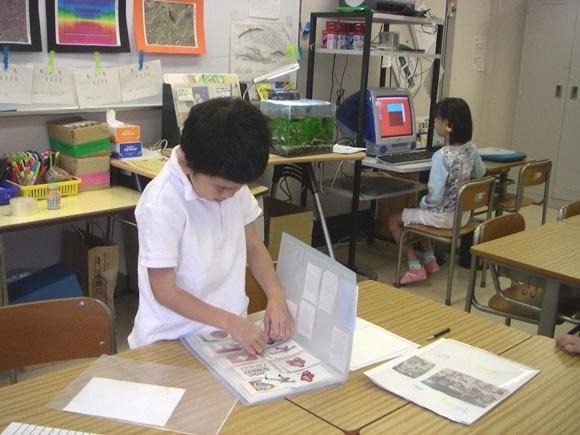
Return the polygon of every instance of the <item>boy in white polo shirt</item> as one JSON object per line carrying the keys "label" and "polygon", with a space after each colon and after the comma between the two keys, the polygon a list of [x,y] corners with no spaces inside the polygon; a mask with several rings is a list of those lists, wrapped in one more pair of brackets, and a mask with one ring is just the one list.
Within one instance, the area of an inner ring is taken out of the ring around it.
{"label": "boy in white polo shirt", "polygon": [[[283,292],[277,279],[269,253],[257,234],[253,222],[262,212],[246,184],[258,178],[266,168],[271,142],[268,120],[259,110],[239,99],[217,98],[197,105],[192,108],[183,128],[180,146],[175,147],[168,162],[158,176],[150,182],[142,194],[135,212],[139,237],[139,252],[138,269],[140,300],[133,330],[128,338],[129,346],[135,348],[161,340],[176,339],[189,333],[205,333],[218,329],[228,332],[249,354],[262,353],[268,339],[279,340],[293,336],[293,325],[287,309]],[[268,297],[263,330],[245,319],[248,300],[245,294],[245,277],[246,263]]]}

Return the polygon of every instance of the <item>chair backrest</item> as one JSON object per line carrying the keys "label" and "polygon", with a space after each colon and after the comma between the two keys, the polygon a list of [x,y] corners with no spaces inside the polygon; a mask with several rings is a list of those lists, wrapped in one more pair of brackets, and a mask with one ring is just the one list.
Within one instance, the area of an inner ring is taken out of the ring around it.
{"label": "chair backrest", "polygon": [[249,298],[248,313],[249,314],[259,311],[264,310],[267,304],[267,298],[263,290],[251,272],[249,267],[246,267],[245,290],[246,294]]}
{"label": "chair backrest", "polygon": [[491,217],[495,187],[496,181],[494,177],[489,176],[483,178],[467,181],[459,185],[457,205],[455,211],[453,229],[454,239],[457,238],[461,227],[463,213],[473,211],[479,208],[487,206],[487,219]]}
{"label": "chair backrest", "polygon": [[580,215],[580,200],[574,202],[568,203],[561,206],[558,212],[557,219],[559,221],[574,216]]}
{"label": "chair backrest", "polygon": [[546,160],[535,161],[529,162],[523,165],[520,170],[520,180],[517,180],[522,183],[524,187],[533,186],[543,184],[549,182],[550,173],[551,169],[551,161],[546,159]]}
{"label": "chair backrest", "polygon": [[508,214],[496,217],[485,221],[479,224],[475,230],[473,243],[476,244],[493,240],[512,234],[525,230],[525,220],[520,214],[515,213],[513,214]]}
{"label": "chair backrest", "polygon": [[114,323],[109,310],[105,304],[98,300],[84,297],[46,300],[0,307],[0,372],[32,365],[65,360],[98,356],[102,354],[116,354],[116,340]]}

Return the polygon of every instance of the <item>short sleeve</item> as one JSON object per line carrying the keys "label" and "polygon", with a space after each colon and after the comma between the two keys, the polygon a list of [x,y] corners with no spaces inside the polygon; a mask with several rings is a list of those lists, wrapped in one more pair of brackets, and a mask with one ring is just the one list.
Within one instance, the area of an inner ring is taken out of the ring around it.
{"label": "short sleeve", "polygon": [[171,201],[159,201],[149,196],[144,198],[142,203],[138,206],[135,214],[138,228],[139,248],[139,266],[150,268],[162,268],[177,267],[178,261],[179,245],[185,224],[185,215],[175,207],[171,207]]}
{"label": "short sleeve", "polygon": [[251,192],[248,186],[244,185],[240,191],[240,198],[242,207],[242,211],[243,221],[244,226],[255,221],[259,217],[262,212],[257,200]]}
{"label": "short sleeve", "polygon": [[432,164],[428,184],[428,194],[421,199],[420,208],[425,209],[436,207],[442,203],[446,183],[449,173],[444,164],[442,155],[440,151],[437,151],[432,158]]}

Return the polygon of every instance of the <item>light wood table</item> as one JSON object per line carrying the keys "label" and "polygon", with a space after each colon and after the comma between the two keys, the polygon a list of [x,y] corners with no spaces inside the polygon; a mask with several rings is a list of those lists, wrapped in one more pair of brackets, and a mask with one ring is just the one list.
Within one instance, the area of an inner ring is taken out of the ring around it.
{"label": "light wood table", "polygon": [[[580,287],[580,225],[574,225],[561,222],[554,222],[529,230],[524,231],[471,247],[471,253],[489,262],[501,265],[510,268],[520,270],[535,276],[546,278],[546,285],[538,327],[538,334],[553,337],[557,311],[560,287],[562,283],[576,287]],[[475,284],[474,273],[472,269],[469,284],[472,291]]]}
{"label": "light wood table", "polygon": [[113,188],[80,193],[76,195],[63,197],[61,201],[61,208],[57,210],[47,210],[46,200],[38,200],[38,212],[32,215],[19,217],[9,215],[10,205],[0,206],[0,305],[5,305],[7,301],[6,272],[6,263],[4,258],[10,250],[5,248],[2,233],[19,230],[63,223],[81,219],[107,216],[107,226],[105,238],[111,240],[114,227],[112,216],[117,214],[134,210],[140,194],[135,190],[122,187],[111,187]]}
{"label": "light wood table", "polygon": [[[445,337],[452,338],[497,354],[505,351],[529,338],[528,334],[442,304],[375,281],[363,281],[359,286],[358,316],[403,337],[422,345],[427,344],[426,337],[447,327],[452,329]],[[367,367],[350,373],[348,381],[345,385],[288,398],[292,402],[345,431],[355,431],[407,404],[405,400],[386,392],[372,383],[363,373],[371,367]]]}
{"label": "light wood table", "polygon": [[576,225],[580,225],[580,215],[576,215],[565,219],[561,221],[564,223]]}
{"label": "light wood table", "polygon": [[[70,368],[9,386],[0,388],[0,430],[13,421],[100,433],[138,434],[145,433],[167,433],[169,432],[83,415],[70,413],[46,408],[46,403],[63,390],[90,364],[86,362]],[[285,400],[280,400],[268,404],[249,407],[237,403],[220,433],[225,434],[235,434],[246,433],[251,434],[294,433],[341,433],[340,431],[315,416]],[[198,369],[204,368],[178,341],[162,342],[135,350],[121,353],[119,357],[127,358],[142,362],[151,362]]]}
{"label": "light wood table", "polygon": [[508,433],[521,434],[577,434],[579,430],[580,400],[578,400],[580,388],[580,357],[568,355],[555,348],[554,340],[543,336],[535,336],[502,353],[504,357],[540,370],[539,374],[499,405],[470,426],[465,426],[446,419],[416,405],[410,403],[363,429],[361,433],[365,435],[392,433],[467,433],[500,434]]}

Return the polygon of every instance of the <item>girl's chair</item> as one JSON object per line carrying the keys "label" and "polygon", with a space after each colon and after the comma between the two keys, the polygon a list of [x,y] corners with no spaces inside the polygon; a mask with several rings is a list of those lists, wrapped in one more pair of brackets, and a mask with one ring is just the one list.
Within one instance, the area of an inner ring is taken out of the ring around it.
{"label": "girl's chair", "polygon": [[461,226],[463,213],[472,212],[482,207],[487,207],[487,218],[491,218],[495,185],[495,177],[486,177],[479,179],[468,181],[461,184],[458,190],[458,196],[452,228],[446,229],[414,224],[405,227],[400,237],[397,264],[395,286],[400,287],[401,267],[404,246],[415,243],[420,240],[426,238],[439,241],[450,245],[450,253],[448,271],[448,277],[445,300],[446,306],[451,304],[452,285],[456,248],[461,236],[474,231],[476,225],[472,223]]}
{"label": "girl's chair", "polygon": [[[539,161],[532,161],[525,164],[520,168],[517,184],[517,189],[515,194],[507,193],[497,200],[494,206],[497,212],[496,216],[500,215],[505,211],[514,213],[518,213],[521,207],[534,204],[543,206],[542,213],[542,224],[546,222],[546,217],[551,169],[551,160],[541,160]],[[543,196],[541,201],[534,201],[534,199],[524,196],[524,192],[527,187],[537,186],[544,184]]]}
{"label": "girl's chair", "polygon": [[11,384],[16,382],[15,369],[33,365],[66,360],[99,356],[103,354],[112,354],[117,353],[114,321],[107,306],[99,300],[85,297],[45,300],[0,307],[0,372],[10,370]]}
{"label": "girl's chair", "polygon": [[[472,255],[468,291],[466,299],[465,311],[470,313],[472,305],[482,311],[505,317],[505,324],[509,326],[512,319],[538,324],[544,292],[545,280],[531,275],[515,271],[501,266],[489,265],[489,270],[496,293],[489,298],[487,304],[483,304],[477,299],[475,289],[476,275],[480,265],[479,257]],[[476,227],[474,234],[474,244],[483,243],[525,230],[525,220],[519,213],[496,217],[483,222]],[[580,298],[574,294],[579,290],[566,287],[561,292],[558,311],[558,323],[566,321],[575,324],[580,324],[580,318],[576,317],[580,309]],[[509,279],[510,285],[506,287],[500,283],[500,276]]]}

